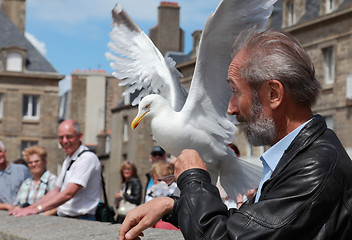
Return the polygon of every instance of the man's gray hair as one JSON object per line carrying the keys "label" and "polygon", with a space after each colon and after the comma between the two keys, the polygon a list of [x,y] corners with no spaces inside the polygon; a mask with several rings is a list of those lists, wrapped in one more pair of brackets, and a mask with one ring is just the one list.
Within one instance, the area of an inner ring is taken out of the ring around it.
{"label": "man's gray hair", "polygon": [[314,66],[309,56],[300,44],[293,37],[286,33],[278,31],[267,31],[260,33],[255,32],[255,28],[242,32],[236,40],[233,49],[232,56],[234,57],[238,52],[243,50],[245,57],[242,67],[240,71],[241,77],[245,79],[254,89],[259,89],[262,83],[268,80],[277,80],[281,82],[285,89],[297,104],[313,106],[319,96],[321,89],[320,82],[316,79]]}
{"label": "man's gray hair", "polygon": [[3,153],[6,149],[5,146],[5,145],[0,139],[0,147]]}
{"label": "man's gray hair", "polygon": [[80,134],[81,133],[80,126],[78,122],[74,120],[73,122],[73,126],[76,134]]}

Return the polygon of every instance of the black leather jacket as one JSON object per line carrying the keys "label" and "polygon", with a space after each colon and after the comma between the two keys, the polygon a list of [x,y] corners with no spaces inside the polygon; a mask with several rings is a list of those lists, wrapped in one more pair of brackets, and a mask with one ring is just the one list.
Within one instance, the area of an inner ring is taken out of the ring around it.
{"label": "black leather jacket", "polygon": [[125,189],[126,189],[123,195],[124,199],[125,199],[129,202],[138,205],[140,205],[142,196],[142,186],[139,179],[135,177],[131,177],[131,178],[129,181],[125,182]]}
{"label": "black leather jacket", "polygon": [[181,192],[181,197],[175,200],[175,204],[172,213],[163,219],[180,226],[185,239],[261,239],[277,239],[281,240],[293,239],[297,240],[308,239],[352,239],[352,162],[334,132],[328,129],[322,117],[318,115],[304,127],[285,152],[278,164],[270,179],[264,183],[259,201],[254,204],[254,197],[242,205],[240,209],[232,209],[228,211],[220,198],[217,188],[211,184],[210,176],[206,171],[199,169],[190,169],[181,174],[177,182]]}

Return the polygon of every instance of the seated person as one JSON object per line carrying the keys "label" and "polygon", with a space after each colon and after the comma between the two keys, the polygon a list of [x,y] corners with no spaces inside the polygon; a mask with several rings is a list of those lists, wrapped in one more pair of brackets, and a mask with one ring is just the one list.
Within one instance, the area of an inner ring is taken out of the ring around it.
{"label": "seated person", "polygon": [[[175,195],[179,196],[179,190],[175,181],[173,174],[173,168],[171,164],[167,162],[162,161],[158,161],[152,165],[150,173],[152,177],[154,185],[149,188],[146,193],[146,197],[145,198],[146,202],[158,197],[174,196]],[[173,230],[180,230],[171,224],[163,221],[160,221],[155,224],[154,228],[166,229]]]}
{"label": "seated person", "polygon": [[[11,210],[15,207],[25,207],[30,205],[36,202],[48,192],[53,189],[56,181],[56,176],[46,169],[47,161],[47,153],[44,147],[36,146],[31,146],[33,147],[26,148],[23,152],[24,159],[26,160],[30,171],[32,175],[32,177],[26,179],[22,184],[19,190],[15,201],[12,205],[7,203],[7,210]],[[52,215],[56,214],[56,208],[50,211],[44,212],[44,215]]]}
{"label": "seated person", "polygon": [[23,181],[31,176],[29,169],[25,166],[21,164],[17,164],[11,163],[7,161],[7,152],[4,144],[0,139],[0,209],[8,209],[9,205],[13,204],[19,189]]}
{"label": "seated person", "polygon": [[[167,160],[167,155],[164,149],[159,146],[154,146],[151,151],[149,157],[149,161],[153,164],[160,161],[166,162]],[[149,175],[151,174],[149,173],[146,174],[147,181],[147,185],[146,185],[144,193],[146,194],[147,190],[154,184],[153,176]],[[146,196],[144,196],[144,202],[146,202]]]}

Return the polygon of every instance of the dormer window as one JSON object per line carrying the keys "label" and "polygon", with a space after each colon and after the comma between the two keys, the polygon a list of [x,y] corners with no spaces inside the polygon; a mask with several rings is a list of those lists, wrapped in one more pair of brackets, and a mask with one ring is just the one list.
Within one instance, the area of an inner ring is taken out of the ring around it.
{"label": "dormer window", "polygon": [[16,52],[9,52],[7,53],[6,66],[6,70],[8,71],[12,71],[21,72],[22,70],[23,62],[22,55]]}
{"label": "dormer window", "polygon": [[290,26],[295,24],[296,22],[295,4],[294,1],[290,1],[287,6],[288,12],[288,25]]}
{"label": "dormer window", "polygon": [[2,54],[3,66],[5,70],[6,71],[23,72],[25,64],[24,64],[26,57],[26,50],[18,47],[7,47],[1,49]]}
{"label": "dormer window", "polygon": [[325,0],[325,5],[326,13],[332,13],[330,12],[334,11],[334,6],[335,8],[334,4],[334,0]]}

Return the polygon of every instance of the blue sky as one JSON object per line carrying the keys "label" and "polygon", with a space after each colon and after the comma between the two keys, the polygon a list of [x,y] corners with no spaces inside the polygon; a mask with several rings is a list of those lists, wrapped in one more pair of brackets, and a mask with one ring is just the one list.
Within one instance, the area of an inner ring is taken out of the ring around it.
{"label": "blue sky", "polygon": [[[60,74],[68,76],[76,69],[82,70],[99,69],[103,69],[110,73],[112,72],[108,62],[104,56],[109,40],[109,36],[111,19],[111,11],[115,4],[119,2],[132,19],[148,34],[150,28],[154,27],[157,23],[157,9],[161,1],[157,0],[122,0],[118,1],[114,0],[47,0],[26,0],[26,35],[43,54]],[[185,31],[185,52],[191,51],[192,41],[191,33],[196,30],[202,29],[209,14],[215,10],[220,0],[181,0],[172,2],[177,2],[181,8],[180,13],[181,28]],[[60,86],[62,93],[68,87],[67,82],[69,79],[61,82]]]}

